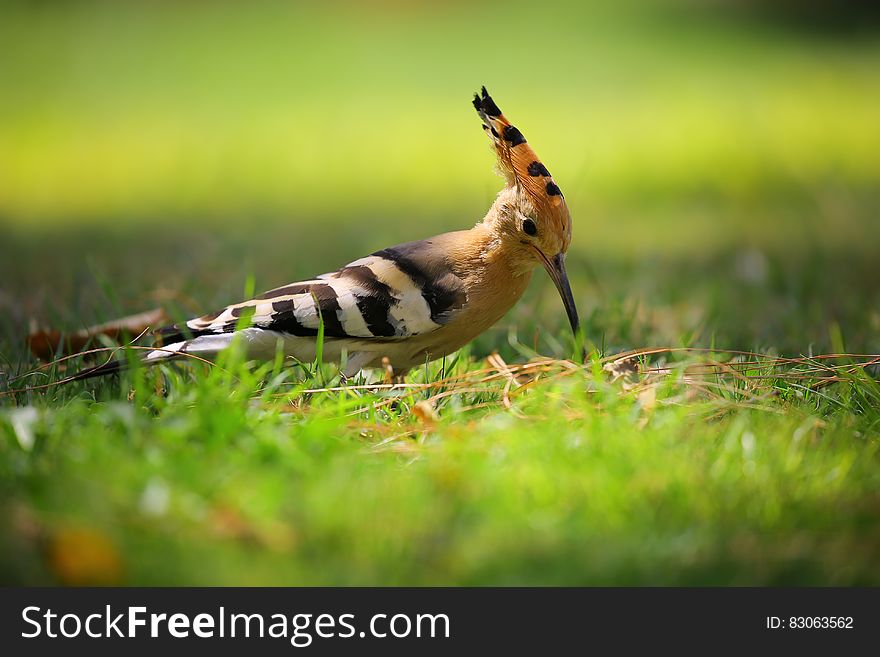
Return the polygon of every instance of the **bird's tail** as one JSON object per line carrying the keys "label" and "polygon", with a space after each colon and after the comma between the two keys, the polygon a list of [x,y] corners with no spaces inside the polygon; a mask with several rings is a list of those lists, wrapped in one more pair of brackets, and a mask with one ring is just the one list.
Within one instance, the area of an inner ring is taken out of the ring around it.
{"label": "bird's tail", "polygon": [[67,383],[76,381],[80,381],[116,373],[127,369],[128,365],[127,361],[121,360],[112,360],[97,366],[92,367],[81,370],[76,373],[60,382]]}
{"label": "bird's tail", "polygon": [[[124,359],[114,359],[101,364],[81,370],[60,382],[67,383],[86,380],[125,371],[130,368],[131,361]],[[180,357],[185,352],[186,340],[166,347],[158,347],[150,350],[138,361],[145,366],[149,366]]]}
{"label": "bird's tail", "polygon": [[[184,339],[179,339],[181,334],[173,332],[177,327],[170,327],[163,335],[172,335],[178,340],[169,344],[162,344],[148,349],[145,356],[139,359],[142,366],[150,366],[163,362],[167,362],[185,357],[195,357],[202,361],[231,346],[236,334],[231,332],[222,333],[206,332]],[[63,383],[84,380],[128,370],[130,361],[124,359],[110,360],[103,364],[82,370],[65,379]]]}

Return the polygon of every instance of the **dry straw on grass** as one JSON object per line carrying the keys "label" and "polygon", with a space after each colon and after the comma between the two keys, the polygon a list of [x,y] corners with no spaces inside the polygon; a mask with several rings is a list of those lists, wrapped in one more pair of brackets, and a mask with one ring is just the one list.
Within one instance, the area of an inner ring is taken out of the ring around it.
{"label": "dry straw on grass", "polygon": [[[364,405],[347,414],[354,416],[406,403],[423,424],[434,424],[437,419],[435,409],[449,398],[456,397],[467,402],[456,407],[458,412],[500,406],[518,417],[525,417],[514,403],[533,387],[578,375],[585,377],[587,389],[597,381],[595,374],[601,369],[603,380],[618,384],[622,393],[636,396],[643,405],[654,407],[659,386],[673,384],[679,395],[663,398],[665,404],[699,400],[722,402],[726,405],[762,406],[775,413],[780,409],[767,407],[765,402],[778,395],[782,386],[815,392],[829,385],[848,381],[880,367],[880,354],[825,354],[812,356],[786,357],[747,351],[678,347],[658,347],[632,350],[579,363],[564,359],[536,358],[524,363],[509,364],[496,352],[486,358],[484,366],[422,383],[409,383],[384,376],[375,382],[302,388],[302,383],[291,383],[295,390],[278,389],[263,397],[284,402],[288,411],[301,412],[308,406],[307,399],[312,395],[343,394],[363,397]],[[109,361],[122,349],[152,350],[156,347],[130,346],[98,348],[58,358],[9,381],[17,381],[64,368],[71,358],[105,355]],[[43,384],[2,391],[0,396],[41,390],[69,382],[69,377]],[[190,354],[181,355],[217,368],[212,361]]]}

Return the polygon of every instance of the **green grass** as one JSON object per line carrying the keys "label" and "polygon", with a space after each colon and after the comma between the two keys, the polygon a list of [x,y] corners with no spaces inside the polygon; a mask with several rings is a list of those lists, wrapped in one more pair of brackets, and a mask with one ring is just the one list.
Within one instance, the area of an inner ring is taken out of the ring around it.
{"label": "green grass", "polygon": [[[487,147],[468,103],[471,93],[485,83],[549,163],[580,220],[601,231],[593,217],[610,206],[638,207],[690,196],[748,201],[839,187],[874,190],[878,175],[880,88],[876,83],[880,51],[876,39],[789,32],[758,22],[743,25],[724,14],[654,0],[616,11],[569,1],[537,12],[531,3],[481,3],[479,7],[418,3],[393,9],[343,1],[322,9],[292,2],[181,4],[172,9],[152,3],[62,3],[41,10],[13,4],[0,23],[0,37],[10,61],[0,73],[0,197],[0,219],[27,226],[147,220],[151,223],[285,215],[342,214],[356,218],[427,205],[442,213],[471,212],[470,198],[490,199],[498,185],[487,163]],[[620,225],[631,238],[640,226]]]}
{"label": "green grass", "polygon": [[[842,383],[813,392],[801,384],[778,381],[749,391],[685,383],[679,370],[630,393],[596,367],[547,374],[522,390],[513,384],[509,410],[502,401],[506,379],[394,392],[305,392],[334,376],[331,368],[294,383],[268,366],[255,370],[222,361],[217,367],[136,374],[133,384],[88,386],[90,392],[66,389],[49,402],[37,398],[31,446],[18,445],[7,415],[3,455],[4,509],[3,580],[28,583],[110,581],[151,584],[878,584],[878,502],[877,433],[880,428],[880,385],[855,374]],[[80,565],[100,541],[109,541],[123,566]],[[452,393],[434,400],[436,422],[413,407],[445,392]],[[476,365],[464,357],[447,372],[462,375]],[[59,549],[71,554],[76,566],[56,564]],[[426,378],[418,371],[409,379],[414,386]],[[439,369],[431,367],[426,379],[437,381]]]}
{"label": "green grass", "polygon": [[[71,330],[160,305],[181,319],[240,299],[252,284],[258,291],[326,271],[384,246],[470,225],[482,216],[499,185],[467,94],[484,82],[542,155],[566,194],[576,223],[568,264],[587,337],[605,360],[565,366],[573,351],[557,292],[541,272],[515,310],[463,352],[408,375],[408,389],[338,389],[335,366],[245,364],[228,355],[214,367],[190,362],[96,381],[0,396],[0,582],[28,584],[651,584],[880,585],[880,392],[877,369],[862,358],[786,362],[738,360],[732,349],[793,357],[833,353],[880,354],[880,158],[880,46],[870,31],[851,35],[805,30],[681,2],[604,9],[571,2],[536,13],[533,5],[331,5],[308,9],[289,3],[81,3],[9,3],[0,24],[6,59],[0,72],[0,241],[0,392],[61,379],[61,368],[41,369],[23,346],[30,323]],[[601,367],[613,354],[644,347],[693,348],[644,358],[642,375],[616,378]],[[490,375],[486,357],[494,352],[519,367],[539,355],[556,359],[539,377]],[[705,369],[709,360],[731,362],[725,370]]]}

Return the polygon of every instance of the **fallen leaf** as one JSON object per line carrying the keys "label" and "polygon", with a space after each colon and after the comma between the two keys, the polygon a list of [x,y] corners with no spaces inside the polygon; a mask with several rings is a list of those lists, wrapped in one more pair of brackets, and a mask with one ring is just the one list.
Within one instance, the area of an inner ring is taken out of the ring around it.
{"label": "fallen leaf", "polygon": [[412,413],[426,428],[431,429],[435,427],[438,421],[438,417],[433,405],[427,401],[423,400],[416,403],[412,408]]}
{"label": "fallen leaf", "polygon": [[123,567],[121,558],[115,546],[107,536],[98,530],[84,527],[67,527],[56,531],[51,537],[48,546],[48,562],[55,575],[66,586],[106,586],[119,584],[122,578]]}
{"label": "fallen leaf", "polygon": [[27,339],[28,346],[32,354],[41,360],[50,360],[55,354],[60,345],[62,354],[72,354],[80,351],[97,336],[105,336],[118,340],[125,334],[135,337],[150,329],[169,323],[170,319],[164,309],[154,309],[145,312],[125,317],[70,333],[63,333],[57,330],[48,330],[38,329],[32,330]]}

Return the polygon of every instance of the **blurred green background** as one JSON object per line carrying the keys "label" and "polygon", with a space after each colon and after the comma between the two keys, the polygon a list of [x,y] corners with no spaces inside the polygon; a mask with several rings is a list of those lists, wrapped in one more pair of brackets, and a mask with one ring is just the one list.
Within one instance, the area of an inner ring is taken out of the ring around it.
{"label": "blurred green background", "polygon": [[[592,339],[609,347],[714,333],[731,347],[767,344],[800,351],[828,343],[828,324],[851,323],[850,346],[877,347],[877,262],[880,149],[880,47],[873,13],[837,3],[781,3],[769,11],[752,2],[527,3],[401,2],[252,2],[6,2],[0,24],[0,199],[2,310],[21,327],[31,319],[70,327],[155,304],[148,295],[191,299],[181,315],[240,297],[245,276],[254,273],[259,290],[322,271],[383,246],[469,225],[481,218],[501,184],[468,98],[485,83],[555,173],[571,206],[575,227],[570,266]],[[630,334],[631,324],[651,305],[666,310],[676,303],[687,307],[665,331],[653,320],[642,333]],[[555,327],[559,303],[546,299],[545,325]],[[553,292],[540,276],[530,307]],[[788,323],[793,306],[802,314]]]}
{"label": "blurred green background", "polygon": [[[469,98],[483,83],[553,172],[571,206],[575,235],[567,263],[587,335],[605,354],[641,346],[709,346],[793,355],[840,351],[880,353],[880,25],[877,11],[855,1],[645,0],[638,2],[71,2],[42,0],[0,3],[0,368],[16,374],[36,366],[23,345],[30,324],[73,329],[161,305],[179,317],[202,313],[240,299],[251,276],[258,291],[326,271],[382,247],[472,225],[482,218],[502,183]],[[41,423],[33,452],[16,440],[14,399],[2,417],[0,576],[4,581],[90,583],[63,555],[102,555],[105,532],[128,557],[128,575],[106,575],[112,583],[746,583],[877,583],[877,409],[855,394],[841,401],[829,391],[791,403],[796,385],[776,396],[770,411],[717,416],[693,401],[659,407],[650,423],[637,402],[611,390],[598,402],[569,380],[525,400],[522,422],[503,411],[441,409],[440,438],[386,442],[415,422],[404,411],[364,429],[345,416],[345,400],[313,398],[310,422],[275,406],[257,408],[230,393],[230,382],[186,367],[163,373],[170,393],[134,403],[114,380],[27,396]],[[511,362],[523,362],[528,346],[549,357],[571,355],[565,317],[552,284],[540,273],[522,302],[469,352],[478,359],[496,349]],[[47,532],[56,537],[47,566],[33,547]]]}

